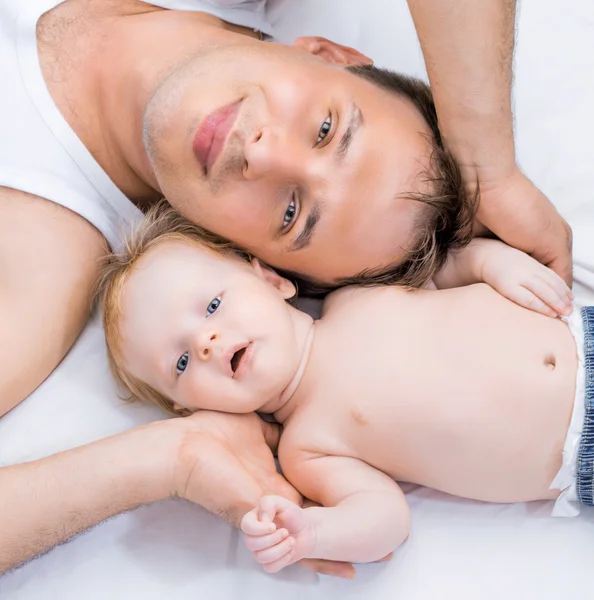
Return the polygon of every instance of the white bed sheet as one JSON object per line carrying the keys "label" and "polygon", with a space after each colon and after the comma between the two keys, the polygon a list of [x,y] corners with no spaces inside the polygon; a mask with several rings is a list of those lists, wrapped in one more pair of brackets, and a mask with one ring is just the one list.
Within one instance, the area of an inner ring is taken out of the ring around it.
{"label": "white bed sheet", "polygon": [[[285,600],[351,598],[424,600],[431,597],[447,600],[474,597],[490,599],[591,597],[591,566],[594,562],[594,511],[586,508],[577,519],[551,519],[549,502],[508,506],[479,503],[457,499],[426,489],[411,487],[408,495],[414,517],[412,536],[389,564],[361,566],[353,583],[317,576],[294,567],[274,577],[263,574],[246,551],[237,532],[199,508],[181,501],[163,502],[114,518],[0,579],[0,598],[12,600],[175,599],[256,599],[280,596]],[[588,0],[524,0],[521,11],[517,55],[515,95],[518,155],[525,170],[550,196],[574,227],[578,302],[594,304],[594,180],[593,157],[594,124],[591,113],[594,97],[594,5]],[[95,319],[88,325],[72,352],[37,392],[0,421],[0,465],[32,459],[90,441],[162,416],[153,408],[120,403],[107,371],[101,328]],[[377,63],[424,77],[422,58],[404,0],[273,0],[270,13],[281,41],[290,41],[298,35],[323,35],[367,52]]]}

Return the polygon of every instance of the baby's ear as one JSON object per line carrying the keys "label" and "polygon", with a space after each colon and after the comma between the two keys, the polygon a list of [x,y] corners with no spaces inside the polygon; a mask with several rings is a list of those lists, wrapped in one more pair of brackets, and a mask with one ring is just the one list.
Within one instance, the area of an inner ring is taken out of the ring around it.
{"label": "baby's ear", "polygon": [[269,283],[276,289],[279,291],[285,300],[292,298],[296,295],[296,289],[294,284],[260,261],[256,258],[251,259],[251,265],[257,275]]}
{"label": "baby's ear", "polygon": [[182,406],[175,402],[173,404],[173,411],[177,416],[184,417],[189,416],[193,414],[188,408]]}

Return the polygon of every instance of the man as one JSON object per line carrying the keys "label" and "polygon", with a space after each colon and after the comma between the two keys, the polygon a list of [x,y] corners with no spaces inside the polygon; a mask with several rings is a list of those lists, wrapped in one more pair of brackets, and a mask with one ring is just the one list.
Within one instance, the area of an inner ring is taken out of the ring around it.
{"label": "man", "polygon": [[[329,282],[399,258],[417,214],[413,203],[390,203],[414,181],[429,149],[417,132],[424,127],[408,103],[389,96],[357,77],[308,58],[304,50],[345,65],[362,61],[357,52],[317,39],[301,39],[300,49],[276,48],[252,39],[259,20],[229,10],[227,23],[210,14],[169,11],[135,1],[71,0],[64,2],[3,3],[2,71],[8,92],[1,97],[3,137],[0,149],[0,328],[4,335],[0,359],[0,415],[20,402],[47,377],[67,352],[87,319],[97,260],[108,243],[116,247],[121,224],[165,193],[182,212],[220,234],[235,238],[277,265]],[[0,571],[6,570],[109,516],[170,495],[185,496],[236,523],[264,491],[298,497],[274,471],[272,456],[263,441],[274,447],[278,432],[252,415],[237,418],[203,413],[191,418],[157,423],[37,462],[0,469]],[[470,1],[448,8],[449,2],[409,2],[420,36],[434,90],[443,138],[462,166],[469,188],[480,181],[482,196],[480,219],[503,239],[530,252],[567,275],[570,263],[566,227],[545,198],[522,176],[515,164],[509,102],[514,15],[512,3],[492,0],[475,9]],[[223,123],[241,103],[241,149],[211,162],[213,122]],[[302,237],[290,253],[279,236],[262,236],[269,211],[280,211],[278,227],[309,224],[310,239]],[[342,128],[338,139],[348,151],[339,163],[315,143],[333,135],[337,122],[354,132],[349,138]],[[335,211],[300,213],[299,201],[322,192]],[[349,572],[347,565],[316,565],[342,575]],[[347,254],[346,238],[360,251]],[[461,10],[469,32],[461,35]],[[313,232],[311,214],[319,217]],[[481,45],[487,37],[498,43]]]}

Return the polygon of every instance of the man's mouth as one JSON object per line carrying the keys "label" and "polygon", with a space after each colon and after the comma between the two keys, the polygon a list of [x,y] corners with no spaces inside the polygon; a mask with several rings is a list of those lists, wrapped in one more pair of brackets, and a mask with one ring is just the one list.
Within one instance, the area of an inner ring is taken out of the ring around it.
{"label": "man's mouth", "polygon": [[201,123],[196,132],[193,142],[193,149],[195,156],[206,172],[211,169],[214,164],[221,153],[228,135],[232,128],[236,119],[241,101],[237,101],[217,109],[208,115]]}

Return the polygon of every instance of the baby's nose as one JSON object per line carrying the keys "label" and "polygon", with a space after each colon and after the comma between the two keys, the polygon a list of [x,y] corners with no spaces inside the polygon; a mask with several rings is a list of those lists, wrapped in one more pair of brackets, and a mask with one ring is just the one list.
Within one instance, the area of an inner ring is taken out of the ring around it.
{"label": "baby's nose", "polygon": [[208,360],[212,357],[213,349],[213,345],[216,341],[218,337],[216,332],[209,331],[203,333],[198,336],[198,346],[196,349],[196,354],[199,359],[204,361]]}

